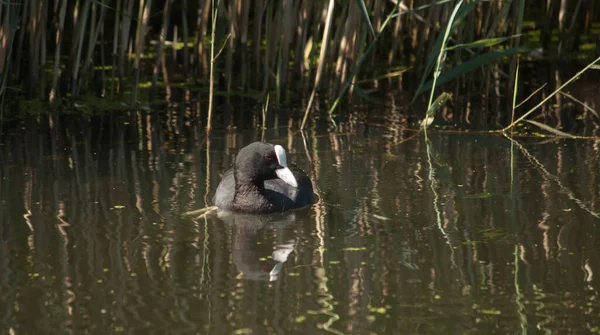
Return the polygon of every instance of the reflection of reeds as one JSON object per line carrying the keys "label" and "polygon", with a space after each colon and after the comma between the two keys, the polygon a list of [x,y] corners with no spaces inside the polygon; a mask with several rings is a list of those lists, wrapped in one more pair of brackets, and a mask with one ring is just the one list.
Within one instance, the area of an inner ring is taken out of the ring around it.
{"label": "reflection of reeds", "polygon": [[583,210],[586,211],[593,216],[600,219],[600,212],[596,211],[593,204],[589,204],[589,201],[585,201],[579,198],[578,198],[577,194],[570,189],[566,186],[564,184],[558,176],[549,172],[547,168],[533,155],[521,144],[514,139],[505,134],[508,139],[520,149],[522,153],[532,164],[534,166],[547,178],[552,181],[555,182],[561,193],[563,193]]}
{"label": "reflection of reeds", "polygon": [[[41,323],[53,333],[66,328],[78,332],[89,328],[90,320],[104,320],[98,310],[105,307],[108,315],[128,324],[126,330],[175,327],[200,332],[214,319],[220,333],[232,333],[239,329],[221,316],[236,315],[236,322],[255,325],[257,315],[275,315],[285,306],[286,315],[318,315],[300,322],[285,322],[291,332],[309,326],[354,333],[434,330],[441,314],[459,303],[463,311],[485,315],[492,307],[503,315],[516,315],[502,321],[505,328],[537,328],[532,306],[545,316],[543,329],[565,329],[565,315],[579,318],[571,323],[597,325],[596,315],[528,303],[532,301],[561,301],[554,293],[593,284],[599,269],[595,223],[598,206],[598,147],[592,142],[561,141],[559,145],[527,145],[527,152],[514,140],[515,156],[508,170],[509,150],[504,140],[490,136],[451,136],[432,134],[430,143],[415,139],[398,146],[388,127],[394,120],[365,136],[359,129],[343,134],[318,134],[312,123],[304,139],[299,133],[286,146],[298,150],[297,161],[303,162],[320,195],[309,220],[299,221],[293,228],[301,243],[281,278],[266,290],[240,278],[232,260],[233,239],[229,228],[208,218],[204,222],[178,218],[182,212],[204,205],[203,196],[218,180],[218,174],[229,168],[234,155],[225,154],[225,149],[254,140],[254,134],[237,133],[231,140],[202,143],[199,123],[164,124],[141,112],[132,114],[129,125],[111,123],[98,133],[88,131],[96,125],[82,118],[75,122],[33,123],[28,134],[18,130],[1,139],[0,154],[0,198],[3,202],[0,217],[3,238],[0,248],[0,286],[5,307],[22,333],[34,332]],[[569,302],[586,307],[595,291],[583,287]],[[367,316],[381,314],[372,309],[390,304],[386,323],[367,323]],[[471,330],[481,326],[470,314],[462,322]],[[491,197],[469,197],[465,195],[487,191],[497,194]],[[410,317],[408,321],[392,317],[405,313]],[[349,226],[357,226],[348,236],[344,234]],[[426,150],[435,154],[426,162]],[[181,112],[171,105],[169,113]],[[445,319],[453,325],[454,314]],[[508,185],[515,185],[508,198]],[[211,310],[210,316],[197,310]]]}

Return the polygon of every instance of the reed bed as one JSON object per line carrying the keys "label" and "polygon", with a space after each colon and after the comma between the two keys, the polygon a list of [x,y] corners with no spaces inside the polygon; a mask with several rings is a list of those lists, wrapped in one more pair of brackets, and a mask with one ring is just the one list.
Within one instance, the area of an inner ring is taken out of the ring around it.
{"label": "reed bed", "polygon": [[[52,102],[93,94],[116,99],[128,93],[132,104],[153,99],[158,86],[168,80],[164,67],[177,74],[174,80],[226,92],[254,92],[263,97],[271,91],[275,106],[291,99],[289,92],[301,90],[306,97],[314,90],[320,97],[335,100],[331,113],[344,94],[367,95],[356,82],[358,77],[368,82],[369,78],[399,76],[408,65],[422,78],[417,91],[418,97],[437,85],[464,80],[465,74],[478,70],[489,74],[488,89],[492,92],[500,79],[492,71],[499,60],[535,49],[542,50],[544,58],[557,59],[582,58],[581,50],[600,45],[598,34],[600,15],[597,1],[468,1],[439,0],[434,2],[418,0],[405,2],[377,0],[338,1],[286,0],[231,1],[192,0],[13,0],[0,3],[0,97],[35,99]],[[516,61],[514,57],[506,80],[512,88]],[[150,82],[149,96],[139,96],[140,83]],[[215,49],[224,52],[216,58]],[[592,50],[589,59],[597,57]]]}

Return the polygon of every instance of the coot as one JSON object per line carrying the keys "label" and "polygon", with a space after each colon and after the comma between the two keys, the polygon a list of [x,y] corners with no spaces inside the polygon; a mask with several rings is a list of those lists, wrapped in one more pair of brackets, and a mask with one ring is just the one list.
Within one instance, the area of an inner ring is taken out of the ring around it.
{"label": "coot", "polygon": [[292,164],[288,165],[285,151],[282,146],[259,142],[254,142],[241,149],[238,154],[232,168],[226,172],[218,186],[214,199],[215,205],[221,209],[234,212],[254,214],[280,212],[290,209],[303,207],[312,203],[313,197],[312,183],[304,171]]}

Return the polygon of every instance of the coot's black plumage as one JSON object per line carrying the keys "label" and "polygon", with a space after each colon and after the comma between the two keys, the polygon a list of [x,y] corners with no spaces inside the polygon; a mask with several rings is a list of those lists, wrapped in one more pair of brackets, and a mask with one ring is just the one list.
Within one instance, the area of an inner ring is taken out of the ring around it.
{"label": "coot's black plumage", "polygon": [[253,142],[239,151],[233,167],[224,174],[222,179],[218,186],[214,199],[215,205],[221,209],[235,212],[256,214],[263,213],[279,212],[290,209],[303,207],[312,203],[313,195],[312,183],[306,173],[294,165],[288,165],[285,151],[282,146],[259,142]]}

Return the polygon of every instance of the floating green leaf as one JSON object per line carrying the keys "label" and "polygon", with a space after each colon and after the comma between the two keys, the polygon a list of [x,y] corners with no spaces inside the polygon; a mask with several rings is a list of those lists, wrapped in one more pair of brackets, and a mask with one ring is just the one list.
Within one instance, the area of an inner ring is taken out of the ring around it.
{"label": "floating green leaf", "polygon": [[355,248],[357,247],[353,247],[349,248],[345,248],[342,250],[347,251],[364,251],[368,249],[365,247]]}
{"label": "floating green leaf", "polygon": [[479,309],[478,312],[483,314],[492,315],[500,315],[501,313],[501,311],[494,309]]}

